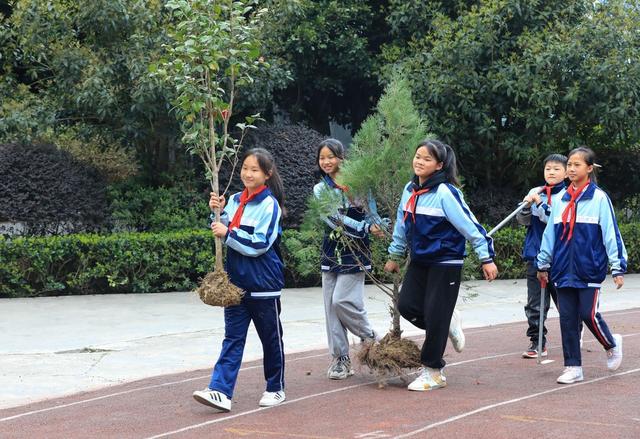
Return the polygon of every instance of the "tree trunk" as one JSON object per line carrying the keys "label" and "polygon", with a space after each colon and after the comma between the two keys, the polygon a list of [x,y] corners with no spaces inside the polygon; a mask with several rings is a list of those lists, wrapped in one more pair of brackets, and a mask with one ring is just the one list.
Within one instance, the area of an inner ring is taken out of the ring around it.
{"label": "tree trunk", "polygon": [[[217,196],[219,196],[219,172],[216,154],[216,143],[214,121],[214,115],[209,102],[208,105],[209,140],[210,152],[211,181],[212,192]],[[220,238],[216,236],[215,239],[215,271],[223,271],[223,265],[222,242]],[[219,207],[214,209],[215,218],[215,222],[220,222],[221,211]]]}
{"label": "tree trunk", "polygon": [[398,308],[399,295],[400,283],[400,274],[394,276],[393,288],[392,307],[392,328],[391,333],[393,338],[401,339],[400,314]]}

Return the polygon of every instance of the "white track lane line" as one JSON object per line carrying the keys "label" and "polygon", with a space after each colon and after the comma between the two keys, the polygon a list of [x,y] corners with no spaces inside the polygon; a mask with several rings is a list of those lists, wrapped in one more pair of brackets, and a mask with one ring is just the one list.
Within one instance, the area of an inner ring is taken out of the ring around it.
{"label": "white track lane line", "polygon": [[[170,386],[183,383],[205,379],[210,377],[211,373],[201,376],[175,381],[159,384],[146,386],[113,393],[97,397],[82,400],[74,402],[46,408],[26,412],[3,418],[0,418],[0,422],[4,422],[23,417],[49,411],[60,409],[100,400],[146,390]],[[292,362],[328,355],[326,353],[295,358],[287,361]],[[240,371],[244,371],[263,367],[263,364],[241,368]],[[12,410],[10,408],[4,410]]]}
{"label": "white track lane line", "polygon": [[[123,395],[151,389],[164,387],[204,379],[210,376],[210,374],[192,378],[165,383],[154,385],[146,386],[87,399],[74,402],[22,413],[3,418],[0,418],[0,422],[4,422],[24,417],[41,413],[65,408]],[[493,356],[487,356],[450,364],[447,367],[483,360],[497,358],[505,356],[514,355],[514,353],[507,353]],[[468,334],[485,332],[503,329],[504,326],[492,328],[484,328],[477,331],[470,330]],[[326,353],[296,358],[287,362],[293,362],[311,358],[315,358],[326,355]],[[262,365],[256,365],[239,369],[243,371],[262,367]],[[629,314],[640,313],[640,310],[636,311],[622,312],[616,314]],[[512,325],[521,323],[523,322],[513,322],[506,325]],[[639,334],[630,334],[623,337],[635,336]],[[10,408],[4,410],[12,410]]]}
{"label": "white track lane line", "polygon": [[[177,434],[209,425],[270,409],[273,409],[280,406],[287,405],[306,400],[311,398],[318,397],[334,393],[374,384],[376,380],[329,391],[308,395],[292,400],[288,400],[283,403],[273,407],[264,407],[228,416],[217,418],[213,420],[184,427],[183,428],[159,434],[145,439],[157,439]],[[513,355],[520,355],[522,352],[514,352],[510,353],[500,354],[489,356],[481,357],[474,359],[466,360],[449,364],[445,367],[450,367],[480,361],[498,358]],[[525,399],[551,392],[549,391],[521,398]],[[635,333],[622,336],[624,337],[640,336],[640,333]],[[595,382],[609,377],[605,377],[583,383]],[[506,403],[499,403],[495,406],[503,405]],[[622,375],[629,372],[624,372],[616,375]],[[554,389],[550,391],[556,391],[561,389]],[[640,369],[635,370],[640,371]]]}
{"label": "white track lane line", "polygon": [[548,394],[567,390],[575,387],[594,383],[615,377],[622,376],[634,373],[640,372],[640,368],[631,370],[577,383],[568,385],[562,385],[558,387],[541,392],[527,395],[517,398],[481,407],[477,409],[448,418],[438,422],[433,423],[421,428],[401,435],[396,436],[392,439],[398,439],[410,437],[415,435],[452,422],[483,412],[499,407],[520,402],[529,399]]}

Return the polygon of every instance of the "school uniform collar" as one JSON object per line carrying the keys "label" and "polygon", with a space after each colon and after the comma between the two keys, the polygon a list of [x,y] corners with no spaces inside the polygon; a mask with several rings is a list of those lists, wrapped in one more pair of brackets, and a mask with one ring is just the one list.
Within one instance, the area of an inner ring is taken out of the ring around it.
{"label": "school uniform collar", "polygon": [[[558,193],[567,187],[566,183],[563,180],[562,182],[555,184],[557,185],[552,186],[551,193],[553,195],[557,194]],[[546,184],[542,186],[546,186]]]}
{"label": "school uniform collar", "polygon": [[411,184],[407,186],[407,192],[419,191],[425,189],[431,189],[437,186],[442,183],[446,183],[446,175],[444,171],[438,170],[433,174],[421,185],[419,182],[419,178],[416,174],[412,177]]}
{"label": "school uniform collar", "polygon": [[[594,195],[597,186],[592,180],[587,187],[583,190],[582,195],[575,201],[578,201],[592,199]],[[568,191],[562,196],[562,200],[567,202],[571,200],[571,196]]]}
{"label": "school uniform collar", "polygon": [[[249,204],[254,203],[258,203],[262,201],[269,196],[273,195],[268,187],[265,189],[257,195],[250,202],[249,200]],[[240,203],[240,200],[242,192],[240,192],[234,195],[234,199],[236,203]]]}
{"label": "school uniform collar", "polygon": [[322,178],[325,184],[327,184],[331,189],[335,189],[339,187],[338,186],[336,182],[327,174],[324,174]]}

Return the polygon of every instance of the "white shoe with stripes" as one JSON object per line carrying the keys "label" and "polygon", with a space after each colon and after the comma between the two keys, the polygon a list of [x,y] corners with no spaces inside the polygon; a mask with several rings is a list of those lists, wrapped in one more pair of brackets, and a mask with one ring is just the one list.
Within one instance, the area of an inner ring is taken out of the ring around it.
{"label": "white shoe with stripes", "polygon": [[621,334],[613,334],[616,346],[606,351],[607,355],[607,366],[610,371],[615,371],[620,367],[622,360],[623,356],[622,345],[623,340]]}
{"label": "white shoe with stripes", "polygon": [[259,402],[259,406],[264,407],[276,406],[276,405],[280,404],[285,401],[285,395],[284,391],[271,392],[265,391],[262,396]]}
{"label": "white shoe with stripes", "polygon": [[460,314],[458,310],[454,309],[451,320],[450,324],[449,333],[449,337],[456,352],[460,352],[464,349],[465,345],[465,336],[462,329],[461,322],[461,318]]}
{"label": "white shoe with stripes", "polygon": [[224,412],[229,412],[231,407],[231,400],[224,394],[218,391],[212,390],[208,388],[202,391],[195,391],[193,394],[194,399],[200,403],[217,409]]}

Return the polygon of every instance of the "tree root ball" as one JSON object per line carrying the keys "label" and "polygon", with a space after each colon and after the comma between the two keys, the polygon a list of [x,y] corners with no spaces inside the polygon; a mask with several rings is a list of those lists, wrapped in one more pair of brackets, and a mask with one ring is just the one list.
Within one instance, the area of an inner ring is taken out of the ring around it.
{"label": "tree root ball", "polygon": [[207,305],[225,307],[239,304],[244,294],[242,290],[230,282],[227,273],[223,270],[216,270],[206,275],[196,290],[201,300]]}
{"label": "tree root ball", "polygon": [[422,366],[420,359],[421,355],[420,348],[412,341],[407,339],[403,339],[388,332],[379,342],[371,343],[364,343],[357,355],[357,360],[363,365],[368,367],[376,377],[380,384],[384,384],[387,379],[403,375],[406,369],[414,369]]}

